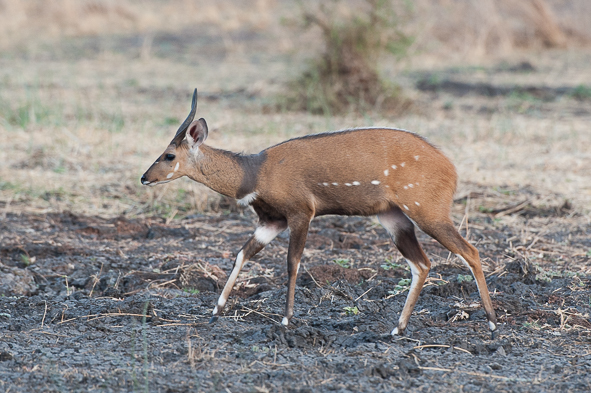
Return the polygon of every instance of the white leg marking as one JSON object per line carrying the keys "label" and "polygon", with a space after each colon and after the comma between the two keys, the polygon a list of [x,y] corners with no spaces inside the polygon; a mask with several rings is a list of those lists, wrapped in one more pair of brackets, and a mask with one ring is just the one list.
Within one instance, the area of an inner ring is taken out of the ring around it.
{"label": "white leg marking", "polygon": [[178,161],[174,169],[174,172],[178,171],[180,164]]}
{"label": "white leg marking", "polygon": [[359,186],[361,183],[357,181],[354,181],[352,184],[355,186]]}
{"label": "white leg marking", "polygon": [[[461,255],[457,254],[456,255],[457,257],[464,262],[464,264],[468,267],[471,272],[473,277],[475,278],[474,272],[473,271],[471,267],[468,263]],[[481,290],[480,286],[478,285],[478,281],[475,279],[479,293],[482,293]]]}
{"label": "white leg marking", "polygon": [[254,234],[255,239],[260,243],[266,245],[270,243],[276,236],[284,230],[283,228],[279,228],[275,226],[269,226],[262,226],[257,228]]}
{"label": "white leg marking", "polygon": [[489,327],[491,331],[495,331],[497,329],[496,325],[492,322],[489,321]]}
{"label": "white leg marking", "polygon": [[387,176],[389,175],[389,170],[387,169],[385,170],[384,171],[384,175]]}
{"label": "white leg marking", "polygon": [[397,336],[398,334],[398,327],[397,327],[393,329],[391,333],[392,336]]}
{"label": "white leg marking", "polygon": [[218,314],[218,308],[216,305],[213,310],[212,316],[213,314],[214,316]]}
{"label": "white leg marking", "polygon": [[455,254],[459,259],[463,261],[463,262],[470,270],[471,272],[472,270],[470,266],[467,262],[461,255],[457,254]]}
{"label": "white leg marking", "polygon": [[167,176],[167,179],[169,179],[175,174],[171,172],[171,174],[170,172]]}
{"label": "white leg marking", "polygon": [[283,317],[281,324],[284,326],[288,326],[289,322],[287,318],[288,317]]}
{"label": "white leg marking", "polygon": [[376,180],[374,180],[370,182],[372,183],[370,184],[379,185],[380,183],[380,181]]}
{"label": "white leg marking", "polygon": [[243,206],[247,206],[251,204],[256,198],[257,197],[257,193],[255,192],[251,192],[253,193],[250,193],[245,196],[237,201],[238,204]]}
{"label": "white leg marking", "polygon": [[394,242],[395,244],[396,242],[396,221],[391,220],[388,215],[380,216],[379,214],[377,217],[381,225],[385,228],[392,238]]}
{"label": "white leg marking", "polygon": [[[227,281],[226,286],[230,283],[234,283],[244,263],[244,256],[243,251],[240,251],[238,255],[233,269],[230,276]],[[230,291],[225,295],[226,289],[225,287],[218,301],[218,307],[223,308],[227,301],[227,297]]]}

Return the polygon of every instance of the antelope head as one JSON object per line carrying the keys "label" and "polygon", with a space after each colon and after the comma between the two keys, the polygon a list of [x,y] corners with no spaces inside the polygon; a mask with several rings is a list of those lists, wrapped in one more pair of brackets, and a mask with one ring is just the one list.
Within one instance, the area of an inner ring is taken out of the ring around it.
{"label": "antelope head", "polygon": [[191,110],[188,116],[177,131],[173,139],[165,150],[144,174],[141,179],[141,184],[152,186],[169,182],[186,175],[190,167],[194,164],[194,160],[199,157],[199,147],[207,137],[208,131],[206,122],[202,117],[198,120],[193,120],[195,116],[197,103],[197,89],[195,89],[192,100],[192,105]]}

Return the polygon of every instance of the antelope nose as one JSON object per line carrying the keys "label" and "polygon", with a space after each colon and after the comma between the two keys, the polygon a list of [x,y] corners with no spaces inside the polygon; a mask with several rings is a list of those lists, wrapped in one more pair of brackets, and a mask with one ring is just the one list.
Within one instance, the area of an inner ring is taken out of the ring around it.
{"label": "antelope nose", "polygon": [[146,178],[145,175],[143,175],[140,180],[143,185],[145,185],[149,184],[149,183]]}

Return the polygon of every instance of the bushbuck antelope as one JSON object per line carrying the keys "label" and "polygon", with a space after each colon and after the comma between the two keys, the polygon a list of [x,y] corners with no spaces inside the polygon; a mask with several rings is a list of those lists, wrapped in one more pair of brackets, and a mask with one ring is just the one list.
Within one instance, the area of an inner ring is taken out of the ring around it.
{"label": "bushbuck antelope", "polygon": [[450,210],[457,179],[454,166],[439,150],[414,133],[391,128],[364,128],[312,135],[292,139],[251,155],[238,154],[210,147],[203,143],[208,135],[208,126],[203,118],[194,121],[198,90],[194,91],[190,113],[167,148],[141,178],[141,183],[150,186],[164,183],[186,176],[226,196],[238,199],[239,204],[252,206],[259,219],[258,227],[237,255],[232,271],[213,311],[212,323],[222,312],[240,271],[247,261],[260,251],[285,229],[290,228],[287,262],[288,286],[283,326],[287,326],[293,316],[296,279],[311,220],[316,216],[331,214],[368,216],[375,214],[409,264],[412,274],[412,282],[397,326],[391,335],[403,334],[432,264],[421,248],[415,235],[415,224],[467,264],[474,275],[492,332],[496,331],[496,319],[477,250],[459,234],[450,218]]}

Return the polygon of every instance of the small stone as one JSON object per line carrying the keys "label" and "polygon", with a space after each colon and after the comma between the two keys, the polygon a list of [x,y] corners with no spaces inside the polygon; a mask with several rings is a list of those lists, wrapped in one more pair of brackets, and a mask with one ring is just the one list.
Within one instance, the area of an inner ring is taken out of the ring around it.
{"label": "small stone", "polygon": [[6,361],[11,360],[13,359],[13,355],[10,353],[6,351],[2,351],[1,353],[0,351],[0,361]]}
{"label": "small stone", "polygon": [[503,347],[501,346],[496,350],[495,355],[500,356],[504,356],[502,357],[506,356],[506,353]]}

